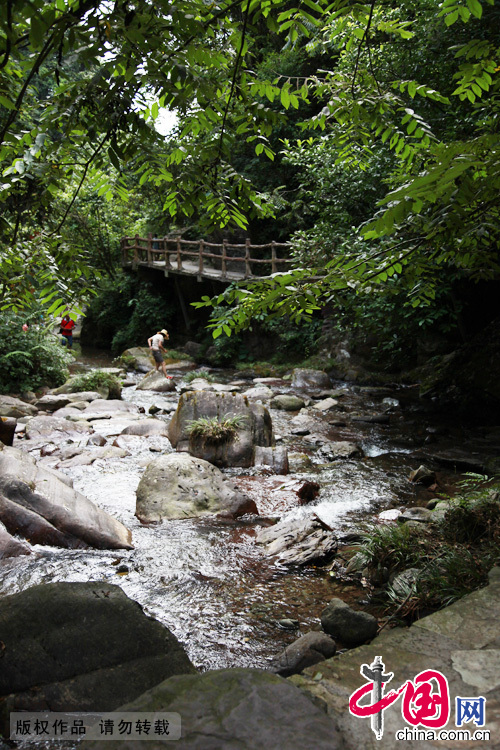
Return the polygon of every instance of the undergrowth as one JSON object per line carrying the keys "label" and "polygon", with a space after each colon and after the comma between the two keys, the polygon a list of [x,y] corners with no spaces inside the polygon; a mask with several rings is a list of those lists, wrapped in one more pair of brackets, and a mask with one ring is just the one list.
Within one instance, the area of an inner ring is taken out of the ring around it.
{"label": "undergrowth", "polygon": [[374,527],[365,534],[360,544],[362,561],[374,581],[387,576],[392,583],[396,575],[411,568],[416,573],[407,579],[398,578],[397,585],[388,584],[378,597],[380,602],[386,604],[389,615],[408,621],[444,607],[488,583],[488,573],[500,560],[500,494],[487,477],[470,473],[460,487],[460,494],[452,500],[452,505],[446,512],[443,520],[418,528],[404,524]]}
{"label": "undergrowth", "polygon": [[107,388],[109,391],[109,399],[119,399],[121,396],[121,390],[122,388],[120,380],[114,374],[98,370],[89,373],[76,376],[73,381],[73,385],[77,391],[99,390],[99,388]]}

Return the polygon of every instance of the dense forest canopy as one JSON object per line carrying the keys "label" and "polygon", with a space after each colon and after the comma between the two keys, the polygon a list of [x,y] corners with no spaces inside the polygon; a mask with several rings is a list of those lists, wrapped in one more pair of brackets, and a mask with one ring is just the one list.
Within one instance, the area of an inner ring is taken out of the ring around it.
{"label": "dense forest canopy", "polygon": [[[240,329],[261,315],[287,315],[296,321],[350,290],[361,299],[385,292],[414,306],[433,305],[461,281],[492,280],[498,276],[500,158],[498,149],[500,16],[495,0],[462,0],[354,3],[347,0],[303,0],[298,4],[269,0],[205,3],[200,0],[99,2],[95,0],[7,0],[0,9],[0,160],[2,168],[0,306],[18,308],[40,302],[54,311],[71,300],[84,300],[99,273],[114,272],[117,238],[141,226],[162,234],[182,226],[192,232],[244,232],[292,240],[297,270],[229,290],[216,299],[205,298],[200,305],[217,306],[213,320],[214,335]],[[166,138],[154,126],[164,107],[178,114],[178,127]]]}

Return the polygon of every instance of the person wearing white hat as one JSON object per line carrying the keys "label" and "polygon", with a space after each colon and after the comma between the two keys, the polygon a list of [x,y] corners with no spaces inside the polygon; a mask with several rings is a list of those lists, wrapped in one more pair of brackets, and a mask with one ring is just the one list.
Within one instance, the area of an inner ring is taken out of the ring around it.
{"label": "person wearing white hat", "polygon": [[166,353],[166,350],[163,345],[165,338],[169,340],[169,335],[167,329],[163,329],[148,339],[148,346],[152,352],[156,368],[159,372],[160,368],[167,379],[171,379],[166,370],[166,366],[163,358],[162,351]]}

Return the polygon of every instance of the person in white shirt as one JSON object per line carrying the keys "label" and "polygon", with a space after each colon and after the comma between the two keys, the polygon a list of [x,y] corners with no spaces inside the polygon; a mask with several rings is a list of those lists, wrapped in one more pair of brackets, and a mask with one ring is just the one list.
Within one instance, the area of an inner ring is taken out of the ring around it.
{"label": "person in white shirt", "polygon": [[163,329],[148,339],[148,345],[153,355],[157,372],[161,369],[166,379],[171,379],[166,370],[166,366],[163,358],[162,351],[166,353],[166,350],[163,345],[165,338],[169,340],[169,335],[167,330]]}

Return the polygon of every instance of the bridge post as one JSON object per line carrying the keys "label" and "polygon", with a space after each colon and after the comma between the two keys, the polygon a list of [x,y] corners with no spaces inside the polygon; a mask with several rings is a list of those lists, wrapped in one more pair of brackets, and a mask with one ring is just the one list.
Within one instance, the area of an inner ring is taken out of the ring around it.
{"label": "bridge post", "polygon": [[222,259],[221,268],[222,278],[227,278],[227,268],[226,264],[227,258],[227,241],[225,238],[222,243]]}
{"label": "bridge post", "polygon": [[182,267],[181,248],[181,241],[180,234],[177,238],[177,269],[178,271],[182,271]]}
{"label": "bridge post", "polygon": [[200,240],[199,251],[199,266],[197,279],[200,283],[201,281],[204,268],[204,243],[205,245],[204,239]]}
{"label": "bridge post", "polygon": [[245,248],[245,278],[249,278],[251,276],[250,255],[250,238],[246,238],[245,243],[246,247]]}
{"label": "bridge post", "polygon": [[148,266],[152,266],[152,233],[148,233],[147,242],[147,262]]}
{"label": "bridge post", "polygon": [[276,263],[277,258],[276,253],[275,243],[274,239],[271,243],[271,247],[272,267],[272,272],[273,274],[277,272],[277,261]]}
{"label": "bridge post", "polygon": [[170,265],[170,262],[168,248],[168,237],[164,236],[163,240],[164,260],[165,267],[164,269],[164,273],[165,277],[168,277]]}
{"label": "bridge post", "polygon": [[177,236],[177,270],[181,271],[182,269],[181,248],[181,236]]}
{"label": "bridge post", "polygon": [[137,233],[135,236],[134,250],[133,263],[133,270],[137,270],[139,259],[139,236]]}

